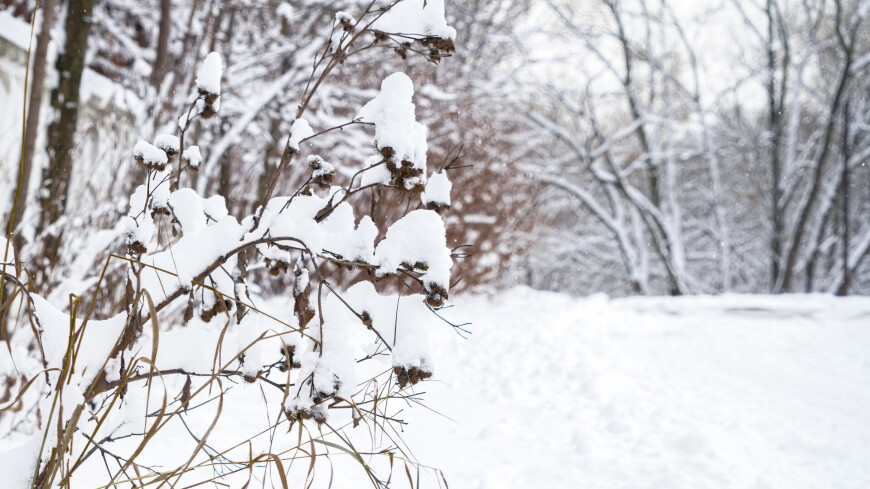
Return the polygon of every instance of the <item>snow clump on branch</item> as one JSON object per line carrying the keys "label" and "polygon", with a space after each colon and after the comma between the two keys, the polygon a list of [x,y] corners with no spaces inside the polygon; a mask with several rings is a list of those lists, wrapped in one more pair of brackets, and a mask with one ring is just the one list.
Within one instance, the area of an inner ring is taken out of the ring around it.
{"label": "snow clump on branch", "polygon": [[414,92],[413,83],[409,77],[403,73],[399,72],[391,75],[382,82],[380,93],[359,111],[357,118],[363,122],[374,123],[376,130],[376,145],[390,170],[393,182],[397,188],[416,193],[422,192],[425,186],[426,162],[428,147],[426,139],[428,130],[424,125],[416,121],[414,105],[412,99]]}
{"label": "snow clump on branch", "polygon": [[[432,207],[442,210],[450,205],[450,183],[445,174],[435,174],[427,190],[427,127],[416,120],[413,81],[402,72],[383,79],[379,94],[362,108],[354,121],[374,124],[377,151],[356,174],[316,155],[300,155],[302,141],[330,132],[332,127],[315,133],[300,112],[289,133],[285,158],[307,157],[309,180],[301,189],[273,197],[274,182],[252,215],[239,219],[228,211],[224,196],[202,197],[181,175],[202,165],[200,147],[181,144],[194,119],[214,117],[220,106],[223,59],[213,51],[203,60],[195,76],[196,96],[178,120],[178,134],[160,134],[150,143],[140,139],[133,148],[132,157],[148,171],[132,194],[120,227],[127,245],[119,314],[103,321],[71,317],[33,294],[30,303],[39,326],[43,362],[28,374],[33,378],[45,366],[50,380],[69,379],[62,395],[75,405],[56,420],[58,427],[68,425],[69,439],[85,445],[93,440],[79,440],[83,432],[102,439],[87,424],[110,412],[102,400],[121,396],[123,417],[150,395],[141,388],[154,375],[186,375],[177,410],[197,409],[190,399],[222,379],[261,384],[280,405],[291,424],[312,419],[319,424],[347,412],[355,425],[363,418],[378,420],[377,406],[362,409],[374,391],[379,399],[407,398],[400,390],[432,376],[427,336],[444,320],[435,311],[447,301],[453,263],[442,218]],[[437,51],[423,54],[428,60],[442,52],[433,39],[448,39],[450,51],[455,31],[445,24],[443,0],[406,0],[382,17],[375,30],[374,45],[397,33]],[[368,192],[396,191],[431,208],[410,211],[392,224],[358,198]],[[271,288],[262,287],[260,281],[286,270],[293,273]],[[47,478],[63,460],[53,455],[41,457]],[[346,290],[342,284],[347,269],[355,270],[358,282]],[[370,8],[360,15],[360,26],[380,13],[380,8]],[[341,13],[336,18],[348,32],[355,19]],[[271,179],[279,183],[282,170],[302,166],[280,164]],[[378,293],[373,282],[395,279]],[[293,15],[285,2],[278,12],[286,19]],[[43,413],[49,408],[44,401],[34,401]]]}
{"label": "snow clump on branch", "polygon": [[220,107],[221,83],[221,79],[223,72],[222,59],[219,53],[215,52],[211,52],[205,59],[199,68],[197,73],[196,84],[201,99],[197,104],[201,116],[205,118],[209,118],[215,115],[218,111]]}
{"label": "snow clump on branch", "polygon": [[149,169],[159,170],[163,170],[166,166],[168,162],[168,155],[161,149],[143,140],[139,140],[134,146],[132,153],[135,160]]}
{"label": "snow clump on branch", "polygon": [[180,146],[179,138],[177,136],[168,134],[161,134],[154,138],[154,145],[166,153],[167,157],[171,158],[179,152]]}
{"label": "snow clump on branch", "polygon": [[442,171],[431,175],[427,183],[426,188],[421,196],[421,201],[429,209],[434,210],[439,213],[450,208],[451,202],[450,193],[452,189],[452,184],[447,175],[446,171]]}
{"label": "snow clump on branch", "polygon": [[372,25],[372,29],[390,33],[412,35],[420,35],[448,40],[454,40],[456,36],[456,30],[448,26],[445,19],[444,0],[404,0],[395,5]]}
{"label": "snow clump on branch", "polygon": [[204,60],[198,71],[196,81],[196,85],[201,94],[208,95],[220,95],[221,91],[221,87],[220,83],[223,71],[222,64],[222,59],[219,53],[215,52],[211,52]]}

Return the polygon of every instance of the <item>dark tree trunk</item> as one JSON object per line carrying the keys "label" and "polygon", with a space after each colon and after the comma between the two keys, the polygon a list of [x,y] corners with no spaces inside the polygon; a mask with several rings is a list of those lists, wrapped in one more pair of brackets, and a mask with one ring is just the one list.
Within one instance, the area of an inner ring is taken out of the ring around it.
{"label": "dark tree trunk", "polygon": [[171,28],[171,0],[161,0],[160,5],[161,13],[157,46],[155,60],[151,75],[151,82],[158,90],[168,69],[168,50]]}
{"label": "dark tree trunk", "polygon": [[[784,195],[783,182],[782,144],[784,125],[784,114],[788,84],[788,78],[790,59],[789,39],[783,26],[779,4],[774,0],[766,0],[765,13],[767,20],[767,44],[766,48],[767,66],[768,127],[772,136],[770,152],[771,172],[770,193],[770,212],[772,228],[770,239],[770,264],[771,270],[770,291],[775,292],[779,290],[782,273],[782,262],[784,258],[785,222],[786,205]],[[781,41],[781,54],[774,48],[777,41]],[[777,58],[781,56],[779,63]]]}
{"label": "dark tree trunk", "polygon": [[851,278],[849,263],[849,243],[850,239],[849,230],[849,192],[850,188],[849,175],[849,159],[851,158],[849,116],[849,102],[847,101],[844,106],[843,123],[843,162],[840,192],[842,203],[842,252],[843,270],[842,281],[837,291],[837,295],[844,296],[848,294],[850,286]]}
{"label": "dark tree trunk", "polygon": [[[816,206],[822,186],[826,165],[833,141],[832,140],[836,125],[837,113],[841,110],[841,106],[849,84],[852,78],[852,65],[855,52],[855,35],[848,39],[844,35],[844,29],[838,26],[836,36],[844,58],[842,67],[828,114],[823,137],[818,156],[815,160],[809,192],[805,202],[802,207],[795,225],[794,235],[786,257],[783,273],[781,292],[791,290],[799,255],[804,244],[803,240],[811,221],[811,215]],[[844,25],[841,2],[835,2],[837,26]],[[854,28],[858,29],[858,24],[854,24]]]}
{"label": "dark tree trunk", "polygon": [[[16,192],[12,196],[12,206],[7,219],[7,232],[11,234],[15,231],[15,219],[20,220],[25,213],[32,168],[32,162],[38,132],[44,85],[47,70],[46,63],[48,48],[51,37],[50,33],[54,20],[58,0],[44,0],[41,29],[36,41],[36,48],[33,59],[32,80],[30,88],[25,129],[21,153],[19,181]],[[16,236],[15,243],[20,250],[23,244],[21,237]]]}
{"label": "dark tree trunk", "polygon": [[69,0],[65,28],[66,37],[63,50],[57,58],[56,67],[59,77],[58,87],[52,91],[51,100],[56,116],[48,131],[49,164],[43,171],[43,189],[40,197],[41,215],[37,230],[43,241],[42,253],[36,264],[36,286],[42,288],[49,282],[48,278],[58,259],[58,253],[64,229],[48,229],[63,216],[66,206],[73,165],[72,154],[80,104],[80,84],[85,65],[88,38],[91,30],[93,10],[96,0]]}
{"label": "dark tree trunk", "polygon": [[[280,100],[275,101],[279,108],[277,114],[271,118],[270,125],[270,133],[272,137],[272,143],[265,156],[260,176],[258,177],[257,197],[252,206],[251,212],[255,212],[258,205],[265,197],[272,176],[276,170],[282,153],[284,144],[283,135],[281,131]],[[289,36],[291,27],[286,18],[282,18],[281,25],[281,34],[285,36]],[[290,56],[285,56],[281,65],[281,74],[286,73],[291,67]]]}

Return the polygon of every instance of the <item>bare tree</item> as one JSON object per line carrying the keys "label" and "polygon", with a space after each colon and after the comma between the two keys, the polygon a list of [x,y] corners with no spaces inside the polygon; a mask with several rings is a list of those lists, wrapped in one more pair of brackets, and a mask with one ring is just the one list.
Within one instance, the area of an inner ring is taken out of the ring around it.
{"label": "bare tree", "polygon": [[[698,186],[698,168],[689,168],[688,161],[708,166],[714,178],[718,178],[718,162],[710,152],[707,130],[702,127],[697,141],[675,136],[675,129],[694,113],[704,123],[698,84],[689,87],[680,80],[673,64],[667,57],[667,46],[663,39],[667,34],[685,40],[682,30],[667,1],[651,4],[639,2],[640,13],[631,11],[626,5],[604,0],[598,4],[599,21],[590,26],[584,26],[575,5],[551,2],[552,10],[561,21],[569,40],[582,42],[585,57],[584,63],[596,67],[583,73],[584,85],[579,91],[551,85],[553,105],[550,115],[535,111],[529,118],[532,125],[559,143],[557,155],[539,151],[532,170],[537,179],[572,194],[614,239],[613,246],[625,271],[632,293],[654,293],[653,277],[658,273],[668,294],[678,295],[700,290],[687,268],[686,230],[684,200],[686,186]],[[688,42],[683,42],[683,55],[693,70],[695,56]]]}
{"label": "bare tree", "polygon": [[[850,271],[865,276],[859,269],[867,249],[863,238],[870,226],[861,216],[867,197],[861,185],[850,184],[866,172],[861,164],[870,153],[862,122],[845,122],[842,116],[845,101],[867,101],[866,83],[859,83],[867,69],[870,44],[861,29],[870,8],[868,2],[844,0],[813,2],[766,0],[762,3],[735,0],[709,5],[710,11],[691,17],[676,11],[667,0],[597,1],[582,5],[552,0],[549,9],[560,22],[558,30],[544,32],[545,39],[560,39],[557,62],[570,66],[543,83],[544,99],[539,79],[529,84],[530,100],[514,106],[536,134],[525,168],[538,180],[573,197],[541,210],[551,216],[544,254],[557,257],[542,265],[592,291],[599,287],[618,292],[670,294],[735,290],[779,292],[803,290],[837,291]],[[710,17],[721,23],[735,21],[733,36],[740,50],[717,63],[730,65],[730,79],[709,70],[718,62],[700,64],[696,39]],[[845,135],[847,124],[856,134]]]}
{"label": "bare tree", "polygon": [[[829,274],[817,274],[819,261],[830,258],[834,209],[844,172],[838,171],[834,162],[842,158],[837,139],[846,129],[841,116],[845,102],[857,88],[853,80],[860,71],[855,69],[855,62],[868,47],[859,34],[867,12],[866,2],[830,1],[799,5],[777,0],[768,0],[762,10],[768,27],[765,35],[754,27],[753,5],[746,2],[732,0],[745,22],[755,33],[765,52],[766,66],[763,72],[768,103],[767,128],[770,169],[770,290],[778,292],[819,289],[832,278]],[[823,67],[821,76],[813,77],[810,71]],[[800,123],[808,118],[815,122],[809,125]],[[787,6],[794,15],[785,17]]]}

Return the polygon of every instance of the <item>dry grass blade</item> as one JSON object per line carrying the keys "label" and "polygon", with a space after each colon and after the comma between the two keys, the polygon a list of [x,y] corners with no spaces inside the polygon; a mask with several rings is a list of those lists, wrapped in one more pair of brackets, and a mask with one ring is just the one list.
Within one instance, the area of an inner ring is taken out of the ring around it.
{"label": "dry grass blade", "polygon": [[[26,137],[27,113],[28,95],[30,83],[30,73],[33,42],[33,35],[35,31],[36,15],[31,15],[30,32],[28,39],[27,58],[27,63],[25,63],[25,71],[24,90],[22,100],[21,150],[20,150],[19,169],[14,199],[8,222],[7,233],[7,237],[4,249],[2,272],[0,275],[0,303],[3,303],[3,294],[5,293],[6,279],[5,269],[9,260],[9,251],[12,246],[11,239],[14,230],[16,213],[25,170],[25,150],[24,146]],[[4,338],[8,338],[8,334],[5,330],[5,321],[0,321],[3,325]],[[39,8],[39,0],[36,0],[34,8],[34,12]],[[8,340],[7,346],[11,357],[12,353]]]}
{"label": "dry grass blade", "polygon": [[442,471],[440,470],[438,470],[438,474],[439,474],[444,484],[446,489],[449,489],[449,486],[447,481]]}
{"label": "dry grass blade", "polygon": [[335,432],[343,442],[347,443],[350,448],[345,447],[332,442],[320,439],[312,439],[313,442],[319,443],[329,447],[337,449],[349,455],[363,467],[374,487],[378,487],[377,481],[370,467],[366,464],[361,455],[353,446],[350,441],[339,434]]}
{"label": "dry grass blade", "polygon": [[405,473],[407,477],[411,488],[414,488],[415,484],[410,472],[407,462],[406,463],[405,461],[404,466]]}
{"label": "dry grass blade", "polygon": [[114,483],[118,476],[129,468],[135,458],[144,450],[148,443],[156,434],[162,426],[160,424],[165,414],[167,406],[167,397],[165,391],[164,393],[161,408],[157,415],[157,419],[153,422],[151,427],[146,431],[142,440],[125,463],[112,477],[109,484],[110,487]]}
{"label": "dry grass blade", "polygon": [[153,375],[155,371],[155,365],[157,361],[157,357],[159,344],[159,322],[154,304],[150,294],[146,289],[142,291],[149,309],[152,326],[152,345],[151,362],[149,362],[149,373],[147,383],[146,406],[146,413],[149,407]]}
{"label": "dry grass blade", "polygon": [[281,483],[282,489],[289,489],[288,482],[286,478],[286,472],[283,464],[281,460],[277,455],[270,453],[266,454],[262,454],[255,459],[251,461],[251,465],[257,462],[261,461],[265,459],[271,459],[275,463],[279,477]]}
{"label": "dry grass blade", "polygon": [[[262,236],[252,236],[269,204],[279,178],[294,156],[303,154],[298,145],[300,137],[291,145],[289,136],[285,153],[275,171],[266,169],[268,184],[262,206],[251,215],[254,222],[238,217],[225,195],[223,203],[212,202],[207,206],[228,215],[216,219],[213,210],[192,210],[183,197],[190,197],[196,205],[201,197],[193,188],[180,188],[184,154],[184,133],[190,125],[192,111],[197,105],[194,101],[172,154],[154,141],[166,157],[162,167],[146,164],[145,180],[130,197],[131,212],[123,216],[125,226],[112,228],[125,239],[127,255],[107,253],[98,281],[94,270],[67,272],[65,260],[67,249],[55,247],[58,264],[35,275],[39,281],[61,277],[65,284],[79,284],[77,274],[86,273],[87,295],[69,295],[69,325],[62,309],[55,307],[41,319],[34,314],[43,312],[42,305],[20,282],[21,270],[14,277],[6,272],[6,263],[0,276],[0,313],[10,310],[14,302],[28,300],[32,306],[28,310],[33,336],[39,345],[44,366],[52,365],[60,368],[43,370],[24,384],[16,399],[1,408],[0,412],[28,404],[37,378],[43,376],[54,397],[47,420],[40,418],[49,405],[49,395],[39,399],[34,408],[45,431],[39,453],[50,452],[35,468],[33,486],[37,489],[56,487],[68,489],[81,483],[72,476],[108,482],[104,487],[171,487],[207,485],[250,488],[252,480],[260,483],[261,469],[264,487],[276,479],[271,470],[278,470],[281,488],[289,489],[288,478],[303,475],[307,459],[304,487],[321,486],[327,479],[318,467],[329,463],[329,488],[336,470],[332,464],[340,460],[352,469],[354,464],[341,455],[346,454],[362,466],[374,488],[388,487],[392,480],[395,459],[407,453],[400,444],[386,450],[374,446],[376,436],[382,444],[388,438],[401,437],[396,426],[406,422],[387,412],[392,399],[402,400],[404,393],[392,390],[394,377],[389,368],[386,377],[375,373],[374,391],[354,392],[357,374],[369,365],[355,366],[372,358],[391,355],[401,325],[393,323],[393,340],[388,342],[354,307],[338,291],[341,278],[325,275],[331,266],[367,272],[373,277],[379,266],[364,258],[345,259],[320,247],[310,248],[294,231],[278,232],[284,223],[302,219],[288,203],[280,210],[291,209],[287,213],[270,217],[274,222],[264,225]],[[392,0],[384,5],[372,0],[355,21],[336,19],[324,45],[309,43],[313,49],[304,56],[315,58],[310,74],[300,72],[308,78],[295,118],[308,125],[301,117],[318,90],[328,77],[353,54],[385,46],[394,35],[373,30],[374,23],[402,0]],[[295,297],[293,304],[300,317],[297,325],[291,315],[281,311],[273,316],[252,305],[266,303],[265,309],[273,309],[274,289],[248,283],[245,260],[247,254],[263,253],[264,247],[274,247],[305,264],[304,296]],[[232,436],[248,439],[224,443],[223,418],[229,417],[229,401],[249,402],[251,398],[224,390],[224,379],[234,383],[243,379],[249,383],[258,383],[266,409],[266,423],[269,427],[250,437],[245,424],[230,425],[226,431]],[[337,326],[327,322],[324,308],[344,310],[338,301],[377,337],[376,352],[358,360],[354,344],[347,352],[347,364],[332,361],[334,355],[344,355],[343,340],[356,341],[348,335],[331,335]],[[396,188],[392,183],[353,184],[361,170],[351,177],[349,185],[325,200],[310,199],[319,207],[310,219],[313,226],[332,225],[325,221],[345,206],[354,206],[352,195],[369,190]],[[151,449],[176,437],[182,424],[196,443],[185,440],[181,449],[154,454]],[[273,439],[284,421],[288,423],[288,441],[292,444],[292,427],[298,423],[299,439],[297,446],[283,451],[284,443]],[[353,443],[362,444],[349,428],[363,422],[362,438],[373,432],[371,450],[360,452]],[[188,355],[174,343],[207,344],[205,357]],[[210,307],[209,314],[200,315],[203,324],[193,320],[193,310],[198,304],[194,292],[203,292],[201,305]],[[99,266],[92,253],[110,248],[87,242],[85,254],[95,269]],[[390,476],[385,483],[376,476],[375,469],[381,470],[384,455],[389,457]],[[303,141],[362,122],[356,120],[304,137]],[[178,298],[191,297],[182,324]],[[227,322],[207,324],[219,309],[226,315]],[[7,349],[11,352],[9,333],[3,322],[0,326],[0,336],[7,339]],[[122,298],[115,297],[112,284],[120,281],[123,285]],[[159,409],[150,405],[152,393],[159,395],[163,391]],[[176,333],[172,328],[192,321],[190,330]],[[13,281],[17,288],[7,297],[3,285]],[[107,473],[92,474],[91,470],[102,461]],[[176,268],[172,271],[144,262],[139,258],[171,268],[169,257]],[[173,400],[167,391],[175,392],[183,379],[180,397]],[[319,321],[319,331],[305,326],[316,317]],[[40,366],[29,362],[24,370],[29,375]],[[214,116],[218,108],[207,107],[212,113],[196,113],[204,118]],[[62,217],[73,219],[71,208],[61,209]],[[220,94],[202,91],[197,101]],[[282,392],[280,405],[270,404],[278,398],[272,386]],[[262,324],[263,317],[275,321],[274,329]],[[124,326],[112,345],[111,331]],[[141,164],[145,162],[134,147],[134,160]],[[218,246],[205,246],[205,241],[223,240]],[[45,301],[52,303],[59,292],[54,290]],[[317,304],[308,296],[317,286]],[[6,256],[16,248],[6,241]],[[229,310],[237,305],[235,325]],[[387,215],[376,227],[394,220]],[[253,319],[256,325],[243,320],[249,312]],[[140,355],[151,342],[151,354]],[[345,419],[329,413],[351,413]],[[416,283],[422,285],[418,276],[407,273]],[[209,394],[216,385],[220,391],[215,397]],[[353,232],[369,233],[353,224]],[[150,340],[144,323],[149,321],[151,328]],[[70,240],[65,246],[74,247],[80,243]],[[278,350],[278,341],[282,341],[283,359]],[[218,404],[197,410],[216,399]],[[195,4],[190,14],[192,20],[198,10]],[[162,339],[162,361],[157,362]],[[110,354],[92,353],[110,348]],[[406,472],[410,474],[410,463],[405,461]],[[27,331],[11,330],[12,336]],[[172,156],[180,153],[179,159],[170,162]],[[47,359],[41,340],[49,350]],[[86,233],[82,236],[85,242],[92,236]],[[68,336],[67,345],[62,344],[63,336]],[[407,215],[412,202],[408,196]],[[216,341],[212,357],[211,341]],[[263,443],[268,432],[268,448]],[[244,453],[243,444],[247,444],[247,458]],[[377,165],[388,165],[383,158]],[[155,380],[163,385],[154,389]],[[234,296],[224,294],[232,288]],[[204,225],[210,231],[200,233]],[[255,293],[248,294],[248,284]],[[242,302],[243,296],[253,304]],[[340,24],[345,32],[336,31]],[[22,266],[16,256],[16,267]],[[99,331],[104,325],[111,329]],[[162,200],[168,190],[168,200]],[[116,219],[113,209],[110,219]],[[161,338],[161,318],[164,330]],[[177,136],[166,134],[159,138]],[[365,370],[365,378],[372,372]],[[248,345],[243,344],[256,336]]]}
{"label": "dry grass blade", "polygon": [[[214,418],[206,431],[200,438],[195,448],[192,452],[188,460],[178,472],[176,483],[177,484],[184,472],[186,472],[192,463],[196,456],[202,449],[211,433],[217,424],[222,412],[223,406],[223,392],[221,378],[215,378],[220,389],[220,392],[218,400],[218,406]],[[158,486],[158,489],[164,485],[171,477],[169,477]]]}
{"label": "dry grass blade", "polygon": [[[2,305],[0,305],[0,314],[2,314],[2,318],[0,318],[0,341],[5,341],[10,358],[13,358],[11,347],[11,336],[8,330],[7,311],[21,292],[20,288],[16,287],[14,290]],[[0,278],[0,290],[4,289],[5,285],[2,278]],[[5,277],[5,272],[0,272],[4,279]],[[2,292],[0,292],[0,300],[2,300]]]}
{"label": "dry grass blade", "polygon": [[253,469],[254,465],[253,460],[253,449],[252,444],[249,440],[248,445],[248,460],[251,461],[247,464],[248,472],[248,476],[247,480],[241,489],[247,489],[250,484],[251,480],[253,476]]}
{"label": "dry grass blade", "polygon": [[0,412],[2,412],[12,408],[19,402],[23,396],[35,381],[44,374],[48,372],[57,371],[59,372],[60,370],[56,368],[48,368],[40,371],[32,376],[21,388],[16,398],[10,401],[4,406],[0,407]]}

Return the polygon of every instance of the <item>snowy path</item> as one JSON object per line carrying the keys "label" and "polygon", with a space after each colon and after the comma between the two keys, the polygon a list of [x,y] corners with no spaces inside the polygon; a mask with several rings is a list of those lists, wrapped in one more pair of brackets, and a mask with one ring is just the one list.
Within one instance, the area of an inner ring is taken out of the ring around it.
{"label": "snowy path", "polygon": [[472,316],[474,333],[468,341],[441,335],[437,348],[436,376],[445,382],[426,386],[430,405],[457,422],[415,412],[407,437],[420,461],[442,468],[452,489],[473,488],[863,488],[870,487],[870,298],[835,299],[827,296],[686,298],[682,299],[572,300],[564,296],[517,289],[501,297],[496,305],[482,298],[464,302],[453,315]]}

